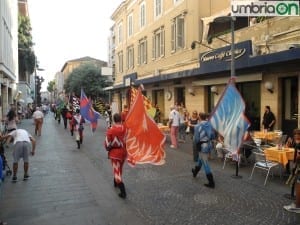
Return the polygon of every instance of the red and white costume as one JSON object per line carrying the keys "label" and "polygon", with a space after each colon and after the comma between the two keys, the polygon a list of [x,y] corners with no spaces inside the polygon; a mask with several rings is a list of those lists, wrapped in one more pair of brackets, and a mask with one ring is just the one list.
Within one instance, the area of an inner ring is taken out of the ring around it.
{"label": "red and white costume", "polygon": [[121,124],[114,124],[111,128],[107,130],[106,137],[104,145],[105,145],[106,150],[108,150],[108,156],[111,161],[113,169],[114,177],[115,182],[118,184],[122,182],[122,170],[124,162],[127,156],[127,154],[124,137],[125,139],[126,128]]}

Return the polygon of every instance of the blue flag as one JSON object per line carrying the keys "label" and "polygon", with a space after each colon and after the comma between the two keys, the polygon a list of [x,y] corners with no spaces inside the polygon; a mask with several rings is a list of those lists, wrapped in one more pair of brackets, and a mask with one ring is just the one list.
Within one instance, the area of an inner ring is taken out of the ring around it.
{"label": "blue flag", "polygon": [[224,92],[214,110],[210,119],[210,121],[213,127],[218,133],[224,137],[224,142],[225,146],[228,146],[231,152],[235,152],[238,150],[242,143],[244,135],[250,125],[250,123],[244,113],[245,109],[245,103],[243,99],[232,80],[230,80]]}
{"label": "blue flag", "polygon": [[97,126],[97,122],[100,117],[100,113],[99,113],[93,109],[91,101],[88,99],[83,90],[81,90],[80,107],[80,113],[84,118],[86,120],[90,122],[93,133],[95,131]]}

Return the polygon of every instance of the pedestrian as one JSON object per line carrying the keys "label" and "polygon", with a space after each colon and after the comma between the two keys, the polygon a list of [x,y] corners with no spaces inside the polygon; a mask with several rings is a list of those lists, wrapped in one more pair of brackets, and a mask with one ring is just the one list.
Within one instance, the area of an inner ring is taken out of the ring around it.
{"label": "pedestrian", "polygon": [[[31,148],[31,154],[34,155],[35,153],[35,140],[30,133],[23,129],[16,129],[6,135],[2,136],[0,140],[5,139],[10,143],[11,139],[13,138],[14,147],[13,154],[13,174],[12,181],[15,182],[17,181],[18,161],[22,158],[23,158],[24,166],[24,176],[23,180],[27,180],[30,177],[28,173],[29,167],[29,152]],[[30,144],[31,142],[32,146]]]}
{"label": "pedestrian", "polygon": [[161,112],[159,107],[156,103],[155,110],[155,114],[154,119],[156,123],[160,123],[161,119]]}
{"label": "pedestrian", "polygon": [[63,119],[64,128],[67,129],[67,124],[68,120],[67,116],[68,110],[66,105],[65,104],[61,110],[61,114]]}
{"label": "pedestrian", "polygon": [[67,113],[66,112],[66,117],[69,121],[69,128],[71,136],[73,136],[73,130],[74,132],[73,123],[73,111],[72,106],[70,106]]}
{"label": "pedestrian", "polygon": [[34,120],[35,128],[35,135],[41,136],[41,134],[43,122],[44,115],[42,111],[41,112],[39,107],[36,107],[36,109],[32,116]]}
{"label": "pedestrian", "polygon": [[197,147],[199,156],[198,162],[196,164],[195,168],[192,169],[192,173],[194,178],[196,177],[202,166],[203,165],[206,176],[208,180],[208,184],[204,184],[206,187],[213,188],[215,187],[215,183],[214,181],[212,172],[208,162],[208,158],[211,151],[213,147],[212,142],[212,141],[215,137],[215,133],[209,121],[207,121],[207,115],[203,113],[199,113],[199,121],[200,121],[194,128],[194,136],[193,141]]}
{"label": "pedestrian", "polygon": [[294,156],[294,165],[295,165],[291,175],[290,176],[287,182],[288,185],[289,183],[292,187],[292,196],[295,188],[296,195],[296,199],[295,203],[291,203],[290,205],[284,206],[284,209],[291,212],[300,213],[300,129],[296,129],[293,131],[294,137],[294,143],[295,141],[294,148],[295,149]]}
{"label": "pedestrian", "polygon": [[171,143],[170,148],[176,149],[178,146],[178,142],[179,124],[180,120],[179,115],[179,113],[177,109],[177,106],[173,106],[169,109],[171,110],[169,114],[169,125],[170,131]]}
{"label": "pedestrian", "polygon": [[266,107],[265,105],[265,112],[263,116],[263,122],[262,120],[263,129],[266,131],[273,131],[274,129],[274,127],[276,120],[274,115],[270,108],[271,107],[267,105]]}
{"label": "pedestrian", "polygon": [[185,143],[186,139],[186,130],[188,122],[188,118],[187,111],[185,108],[181,107],[179,107],[179,116],[180,120],[179,127],[179,142]]}
{"label": "pedestrian", "polygon": [[55,120],[59,121],[58,122],[59,125],[61,121],[61,108],[60,108],[56,106],[55,115]]}
{"label": "pedestrian", "polygon": [[115,113],[113,116],[114,125],[111,128],[107,130],[106,137],[104,145],[106,149],[108,152],[108,157],[111,161],[112,166],[113,170],[114,180],[114,187],[118,187],[120,190],[119,197],[124,198],[126,198],[126,192],[122,177],[123,167],[124,162],[127,156],[127,153],[125,145],[125,137],[126,129],[124,125],[123,126],[121,116],[119,113]]}
{"label": "pedestrian", "polygon": [[[195,109],[192,113],[191,117],[188,119],[189,135],[190,135],[192,140],[193,140],[194,136],[194,127],[198,124],[199,120],[198,112]],[[198,162],[198,158],[199,154],[195,144],[194,145],[194,141],[192,146],[193,154],[193,158],[194,162]]]}
{"label": "pedestrian", "polygon": [[12,107],[9,111],[6,116],[6,122],[5,120],[6,126],[6,131],[4,132],[10,132],[17,129],[17,123],[19,122],[18,117],[16,113],[14,108]]}
{"label": "pedestrian", "polygon": [[107,125],[107,128],[110,128],[112,124],[112,110],[110,105],[108,103],[105,108],[105,113]]}
{"label": "pedestrian", "polygon": [[85,123],[85,119],[81,116],[80,111],[80,109],[76,109],[75,115],[73,117],[72,121],[73,129],[75,136],[77,144],[77,148],[80,149],[80,146],[83,142],[83,132],[84,128],[83,123]]}

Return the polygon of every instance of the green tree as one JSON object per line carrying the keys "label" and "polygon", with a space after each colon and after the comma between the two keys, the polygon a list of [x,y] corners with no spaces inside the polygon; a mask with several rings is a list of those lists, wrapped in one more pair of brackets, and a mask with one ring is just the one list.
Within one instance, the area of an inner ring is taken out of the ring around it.
{"label": "green tree", "polygon": [[55,85],[55,81],[54,80],[49,82],[48,81],[48,85],[47,88],[48,92],[52,93],[54,91]]}
{"label": "green tree", "polygon": [[83,89],[87,96],[92,97],[90,98],[94,99],[97,97],[105,97],[106,95],[102,88],[108,87],[107,82],[107,78],[106,76],[102,76],[101,73],[100,69],[93,64],[87,63],[86,63],[73,70],[66,80],[65,85],[64,87],[67,93],[71,93],[73,92],[78,96],[80,96],[81,91],[81,87]]}
{"label": "green tree", "polygon": [[18,21],[18,40],[19,68],[20,80],[24,81],[28,80],[26,78],[26,73],[31,74],[34,72],[36,61],[36,57],[34,52],[32,48],[34,44],[32,40],[31,29],[32,31],[31,26],[29,18],[25,16],[20,16],[19,14]]}

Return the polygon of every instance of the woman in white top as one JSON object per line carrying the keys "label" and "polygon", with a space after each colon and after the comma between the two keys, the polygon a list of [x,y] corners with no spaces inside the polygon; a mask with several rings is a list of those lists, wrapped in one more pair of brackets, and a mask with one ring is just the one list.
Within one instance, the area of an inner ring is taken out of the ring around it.
{"label": "woman in white top", "polygon": [[42,128],[44,115],[42,111],[41,112],[39,107],[36,107],[36,111],[34,112],[32,116],[34,120],[35,126],[35,135],[41,136],[41,132]]}

